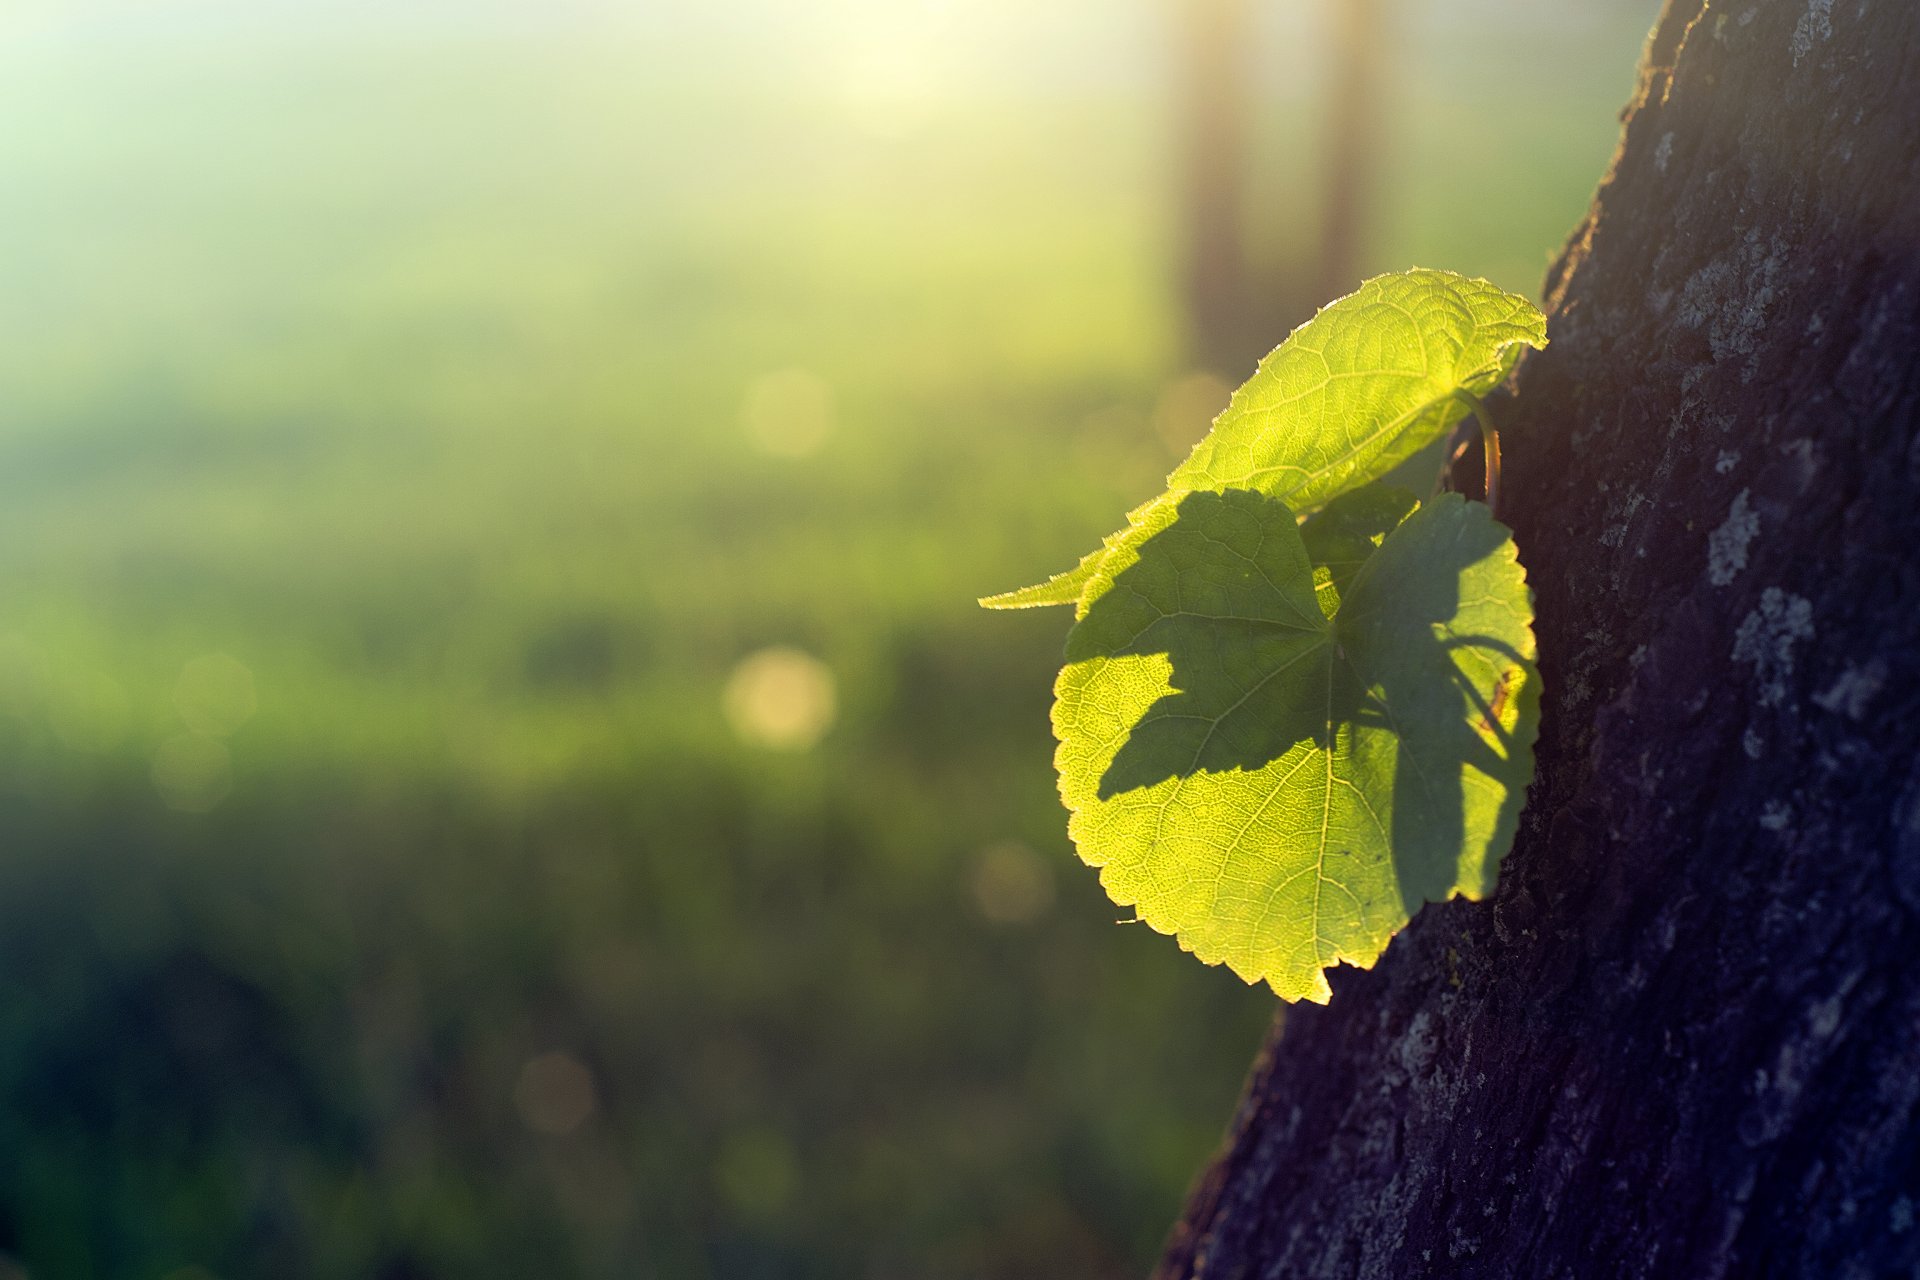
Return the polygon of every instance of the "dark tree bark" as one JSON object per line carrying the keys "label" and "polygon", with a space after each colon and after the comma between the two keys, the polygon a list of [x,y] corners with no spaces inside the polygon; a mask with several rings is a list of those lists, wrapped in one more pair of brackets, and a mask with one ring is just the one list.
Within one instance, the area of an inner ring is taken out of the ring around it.
{"label": "dark tree bark", "polygon": [[1163,1262],[1164,1277],[1908,1276],[1920,1265],[1920,377],[1920,7],[1907,0],[1671,0],[1653,35],[1614,166],[1547,283],[1552,347],[1525,362],[1496,410],[1507,426],[1504,502],[1534,586],[1547,697],[1538,778],[1494,901],[1427,907],[1373,972],[1338,971],[1330,1007],[1292,1009],[1257,1065],[1225,1152],[1201,1182]]}

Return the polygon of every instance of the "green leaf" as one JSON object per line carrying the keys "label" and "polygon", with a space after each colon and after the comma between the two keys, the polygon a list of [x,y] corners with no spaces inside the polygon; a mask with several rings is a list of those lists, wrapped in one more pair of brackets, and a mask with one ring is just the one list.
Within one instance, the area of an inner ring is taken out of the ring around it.
{"label": "green leaf", "polygon": [[1419,269],[1367,280],[1356,292],[1325,307],[1265,358],[1168,483],[1175,490],[1255,489],[1307,510],[1377,478],[1446,432],[1468,411],[1455,392],[1483,393],[1507,376],[1523,348],[1546,345],[1544,316],[1528,301],[1488,282],[1439,271]]}
{"label": "green leaf", "polygon": [[1524,347],[1545,347],[1545,317],[1527,300],[1482,280],[1434,270],[1418,269],[1368,280],[1356,292],[1325,307],[1264,359],[1186,461],[1169,476],[1167,495],[1130,513],[1128,525],[1070,569],[1038,585],[980,600],[991,609],[1079,603],[1113,551],[1139,542],[1141,520],[1159,504],[1189,492],[1253,489],[1281,499],[1298,511],[1309,511],[1383,476],[1449,431],[1468,410],[1456,392],[1484,393],[1507,375]]}
{"label": "green leaf", "polygon": [[1264,360],[1167,487],[1079,565],[1039,586],[982,601],[993,608],[1074,602],[1077,615],[1053,708],[1060,782],[1077,846],[1115,899],[1210,963],[1224,962],[1289,999],[1328,999],[1325,969],[1338,962],[1369,966],[1422,903],[1491,889],[1530,780],[1538,711],[1530,597],[1508,533],[1484,508],[1448,494],[1422,509],[1410,492],[1379,481],[1437,443],[1528,347],[1545,346],[1544,317],[1522,298],[1450,273],[1420,270],[1378,278],[1320,312]]}
{"label": "green leaf", "polygon": [[1422,902],[1485,894],[1511,841],[1531,767],[1539,704],[1529,594],[1508,533],[1483,507],[1446,494],[1400,523],[1347,579],[1334,616],[1322,612],[1306,542],[1288,505],[1252,491],[1196,492],[1152,513],[1149,532],[1089,579],[1055,694],[1056,762],[1076,844],[1114,899],[1209,963],[1224,962],[1247,981],[1267,981],[1284,999],[1328,999],[1324,969],[1340,961],[1369,967]]}

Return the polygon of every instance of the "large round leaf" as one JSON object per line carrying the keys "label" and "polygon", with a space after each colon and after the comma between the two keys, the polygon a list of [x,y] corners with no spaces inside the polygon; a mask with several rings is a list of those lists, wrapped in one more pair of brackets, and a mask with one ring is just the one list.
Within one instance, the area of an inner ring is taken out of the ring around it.
{"label": "large round leaf", "polygon": [[1314,569],[1293,512],[1281,501],[1252,491],[1194,492],[1156,510],[1136,541],[1089,578],[1056,690],[1057,764],[1075,843],[1114,899],[1210,963],[1226,963],[1248,981],[1266,981],[1284,998],[1328,999],[1324,969],[1340,961],[1369,967],[1421,903],[1491,889],[1531,775],[1538,702],[1529,594],[1507,530],[1481,505],[1444,495],[1397,525],[1345,578],[1331,619],[1316,598]]}

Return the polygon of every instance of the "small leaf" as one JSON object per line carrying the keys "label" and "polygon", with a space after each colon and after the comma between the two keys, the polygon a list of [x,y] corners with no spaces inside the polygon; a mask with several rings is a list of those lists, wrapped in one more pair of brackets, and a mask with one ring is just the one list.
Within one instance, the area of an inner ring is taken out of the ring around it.
{"label": "small leaf", "polygon": [[1508,534],[1483,507],[1446,494],[1400,523],[1350,577],[1333,618],[1322,612],[1307,546],[1292,510],[1271,496],[1233,490],[1188,494],[1147,521],[1151,531],[1089,579],[1056,689],[1057,766],[1076,844],[1114,899],[1209,963],[1225,962],[1247,981],[1267,981],[1284,999],[1328,999],[1324,969],[1340,961],[1369,967],[1422,902],[1487,892],[1512,837],[1531,766],[1539,703],[1529,595]]}
{"label": "small leaf", "polygon": [[1483,394],[1507,375],[1524,347],[1545,347],[1545,318],[1529,301],[1484,281],[1424,268],[1368,280],[1354,293],[1325,307],[1264,359],[1187,460],[1169,476],[1169,488],[1179,490],[1257,489],[1305,511],[1372,480],[1445,433],[1468,412],[1455,391]]}
{"label": "small leaf", "polygon": [[1302,513],[1378,479],[1449,431],[1468,410],[1455,392],[1484,393],[1507,375],[1524,347],[1545,347],[1545,319],[1531,303],[1486,281],[1440,271],[1419,269],[1367,280],[1356,292],[1325,307],[1264,359],[1186,461],[1169,476],[1166,495],[1129,513],[1128,525],[1074,567],[1038,585],[981,599],[986,608],[1014,608],[1082,602],[1112,551],[1140,541],[1139,523],[1161,503],[1189,492],[1252,489],[1281,499]]}

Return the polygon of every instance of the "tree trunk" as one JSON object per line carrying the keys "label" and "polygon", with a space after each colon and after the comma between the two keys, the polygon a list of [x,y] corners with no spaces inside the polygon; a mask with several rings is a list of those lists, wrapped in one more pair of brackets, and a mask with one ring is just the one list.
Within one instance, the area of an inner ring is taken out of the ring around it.
{"label": "tree trunk", "polygon": [[1180,185],[1184,234],[1183,288],[1192,344],[1199,363],[1225,369],[1241,364],[1251,318],[1250,266],[1243,223],[1248,173],[1246,138],[1250,114],[1249,57],[1251,18],[1248,0],[1181,0],[1177,10],[1182,23],[1183,56],[1180,68],[1181,149],[1185,172]]}
{"label": "tree trunk", "polygon": [[[1386,36],[1381,0],[1332,0],[1327,17],[1331,28],[1332,78],[1323,155],[1324,195],[1318,260],[1312,269],[1301,272],[1316,284],[1315,297],[1324,301],[1351,292],[1360,279],[1372,208],[1371,191],[1379,148],[1379,101],[1384,88],[1383,50]],[[1311,316],[1311,305],[1304,314],[1287,316],[1289,329]]]}
{"label": "tree trunk", "polygon": [[1318,302],[1350,291],[1359,283],[1372,208],[1374,170],[1381,150],[1378,101],[1386,75],[1384,0],[1322,0],[1327,34],[1328,87],[1319,189],[1323,194],[1319,234],[1307,260],[1256,263],[1248,230],[1271,215],[1248,207],[1254,163],[1247,144],[1253,126],[1254,12],[1248,0],[1177,0],[1180,29],[1179,128],[1181,161],[1182,291],[1195,363],[1238,383],[1272,346],[1272,337],[1309,319]]}
{"label": "tree trunk", "polygon": [[1163,1260],[1163,1277],[1889,1276],[1920,1267],[1920,501],[1920,7],[1907,0],[1671,0],[1654,33],[1614,167],[1548,281],[1551,347],[1525,362],[1495,412],[1506,425],[1503,500],[1536,593],[1546,701],[1538,777],[1494,901],[1427,907],[1372,972],[1339,971],[1330,1007],[1291,1009],[1256,1067],[1226,1150],[1200,1184]]}

